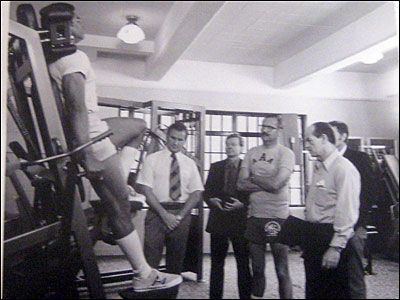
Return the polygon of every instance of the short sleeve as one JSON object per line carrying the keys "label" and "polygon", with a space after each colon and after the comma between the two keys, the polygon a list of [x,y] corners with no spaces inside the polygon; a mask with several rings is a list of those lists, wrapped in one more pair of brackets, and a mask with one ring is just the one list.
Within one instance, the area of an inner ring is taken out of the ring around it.
{"label": "short sleeve", "polygon": [[191,169],[192,177],[191,175],[191,180],[189,181],[188,192],[191,193],[195,192],[196,191],[204,191],[204,187],[200,176],[199,171],[194,161],[190,159]]}
{"label": "short sleeve", "polygon": [[83,74],[86,79],[91,71],[90,61],[87,56],[84,52],[78,50],[78,51],[73,54],[63,57],[51,64],[50,63],[49,70],[52,77],[57,81],[61,82],[62,78],[66,75],[75,73],[79,73]]}
{"label": "short sleeve", "polygon": [[280,160],[280,168],[286,168],[292,171],[294,170],[295,160],[295,156],[294,152],[287,148],[283,153]]}
{"label": "short sleeve", "polygon": [[84,52],[78,52],[79,55],[76,55],[72,61],[71,59],[71,63],[65,65],[62,75],[63,76],[74,73],[81,73],[87,78],[89,74],[90,70],[90,62],[87,56]]}

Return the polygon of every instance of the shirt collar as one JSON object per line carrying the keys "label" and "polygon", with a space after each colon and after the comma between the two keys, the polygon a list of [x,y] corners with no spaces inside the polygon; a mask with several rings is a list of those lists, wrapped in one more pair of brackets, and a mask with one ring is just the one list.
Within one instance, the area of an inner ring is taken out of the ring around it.
{"label": "shirt collar", "polygon": [[327,171],[328,171],[330,167],[338,156],[340,155],[337,149],[335,149],[322,163],[322,164]]}
{"label": "shirt collar", "polygon": [[347,145],[345,144],[343,148],[339,151],[338,151],[340,155],[342,155],[343,156],[347,149]]}
{"label": "shirt collar", "polygon": [[231,165],[230,164],[234,166],[236,167],[234,168],[238,168],[240,160],[240,158],[234,159],[236,160],[232,160],[228,158],[226,159],[227,165]]}
{"label": "shirt collar", "polygon": [[[167,157],[171,157],[172,153],[168,148],[169,147],[165,147],[163,151],[165,151],[165,153],[169,156]],[[181,153],[182,152],[179,152],[175,153],[175,156],[178,157]]]}

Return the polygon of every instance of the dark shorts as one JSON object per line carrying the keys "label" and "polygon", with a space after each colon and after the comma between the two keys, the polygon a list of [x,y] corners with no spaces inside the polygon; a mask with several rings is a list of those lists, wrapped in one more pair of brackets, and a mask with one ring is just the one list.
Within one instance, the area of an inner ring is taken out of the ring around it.
{"label": "dark shorts", "polygon": [[253,243],[260,244],[271,243],[276,242],[279,233],[282,225],[285,221],[285,219],[275,218],[262,218],[250,217],[247,221],[245,236],[246,239]]}

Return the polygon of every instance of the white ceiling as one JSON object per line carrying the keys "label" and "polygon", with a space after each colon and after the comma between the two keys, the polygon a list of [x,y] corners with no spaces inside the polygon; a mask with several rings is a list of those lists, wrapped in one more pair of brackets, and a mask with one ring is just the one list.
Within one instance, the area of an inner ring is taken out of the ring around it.
{"label": "white ceiling", "polygon": [[383,4],[382,2],[320,1],[287,1],[283,2],[275,1],[243,2],[228,2],[186,52],[183,58],[204,61],[269,66],[274,66],[279,62],[310,46],[314,43],[328,36],[337,30]]}
{"label": "white ceiling", "polygon": [[[90,35],[90,42],[81,45],[87,49],[94,49],[94,54],[107,52],[107,57],[114,57],[132,59],[139,56],[147,58],[149,64],[149,76],[160,79],[173,64],[179,59],[235,64],[277,67],[281,63],[309,50],[347,27],[352,26],[357,29],[357,21],[364,17],[374,18],[389,1],[237,1],[188,2],[172,1],[65,1],[74,5],[82,20],[85,31]],[[138,45],[124,45],[115,38],[120,27],[126,23],[125,16],[131,14],[139,16],[139,24],[146,33],[146,40]],[[383,60],[375,65],[365,65],[358,63],[345,66],[341,71],[381,73],[398,66],[398,49],[387,51]],[[15,20],[15,10],[20,3],[32,3],[38,14],[39,10],[53,1],[13,1],[10,6],[11,18]],[[150,67],[156,65],[162,70],[155,73]],[[372,30],[365,28],[365,34]],[[334,49],[323,55],[329,55]],[[337,47],[344,46],[340,43]],[[379,38],[373,38],[378,42]]]}

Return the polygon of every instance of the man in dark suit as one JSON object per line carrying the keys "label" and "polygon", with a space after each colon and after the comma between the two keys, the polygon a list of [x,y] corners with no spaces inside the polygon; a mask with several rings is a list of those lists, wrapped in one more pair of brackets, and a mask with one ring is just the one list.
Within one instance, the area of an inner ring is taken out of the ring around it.
{"label": "man in dark suit", "polygon": [[244,237],[247,213],[247,194],[242,192],[237,191],[236,184],[240,167],[242,161],[239,157],[243,147],[243,139],[239,134],[235,133],[228,136],[226,140],[226,149],[227,159],[211,164],[209,173],[205,187],[204,198],[210,209],[210,213],[207,225],[206,231],[211,234],[211,254],[210,299],[221,299],[223,295],[224,269],[224,263],[227,253],[229,245],[229,241],[231,241],[237,263],[239,295],[241,299],[249,299],[251,294],[251,278],[249,264],[249,254],[247,245],[247,241]]}
{"label": "man in dark suit", "polygon": [[353,237],[349,240],[355,253],[356,254],[351,256],[349,272],[350,296],[354,299],[366,299],[366,288],[364,278],[364,269],[363,262],[365,241],[367,237],[366,225],[368,224],[368,213],[374,201],[374,190],[375,183],[374,178],[374,174],[369,156],[363,152],[350,149],[347,145],[347,141],[349,136],[349,131],[348,127],[345,123],[338,121],[333,121],[329,123],[334,129],[336,136],[336,146],[339,152],[355,166],[359,172],[361,177],[360,212],[358,221],[355,226],[354,230],[355,232]]}

